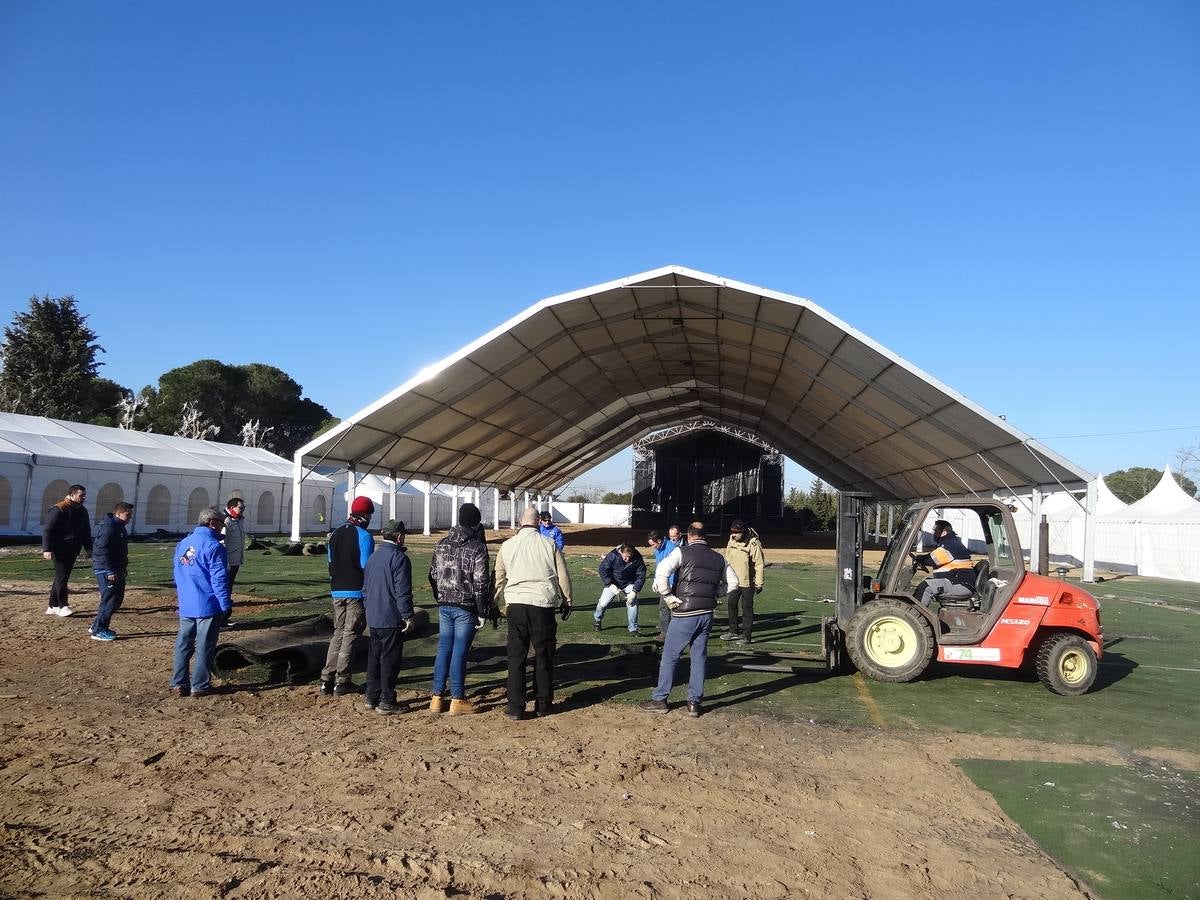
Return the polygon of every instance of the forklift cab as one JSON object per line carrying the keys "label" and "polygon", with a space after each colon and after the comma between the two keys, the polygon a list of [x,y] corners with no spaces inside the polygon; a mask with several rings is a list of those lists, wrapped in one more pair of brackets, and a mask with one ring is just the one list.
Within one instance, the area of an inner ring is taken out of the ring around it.
{"label": "forklift cab", "polygon": [[[849,621],[863,604],[876,599],[892,598],[910,603],[930,622],[937,643],[970,643],[985,635],[1021,582],[1026,571],[1014,520],[1007,506],[998,501],[975,497],[953,497],[919,503],[908,508],[890,537],[881,566],[874,577],[862,571],[866,516],[864,511],[874,498],[863,493],[843,492],[839,496],[837,551],[839,576],[836,625],[843,634],[849,629]],[[958,582],[969,584],[969,594],[951,597],[923,585],[934,573],[926,555],[935,549],[934,522],[945,519],[970,553],[971,571],[957,573]]]}
{"label": "forklift cab", "polygon": [[[840,493],[837,544],[837,615],[823,620],[822,640],[827,663],[836,670],[851,661],[858,670],[881,682],[907,682],[919,677],[933,659],[952,664],[988,664],[1013,668],[1032,662],[1042,683],[1055,694],[1073,696],[1087,692],[1094,681],[1104,644],[1098,602],[1085,590],[1027,572],[1011,511],[1005,504],[985,497],[953,497],[916,503],[904,515],[890,539],[877,575],[863,574],[866,508],[874,499],[864,493]],[[935,546],[935,522],[949,523]]]}
{"label": "forklift cab", "polygon": [[[909,508],[893,535],[879,571],[871,586],[877,596],[903,597],[912,600],[931,613],[939,643],[976,640],[988,631],[996,614],[1004,608],[1026,571],[1010,510],[998,501],[959,498],[926,503]],[[934,522],[949,521],[954,535],[970,555],[970,561],[955,561],[957,582],[964,587],[950,594],[944,590],[945,578],[932,578],[936,564],[928,556],[935,549]]]}

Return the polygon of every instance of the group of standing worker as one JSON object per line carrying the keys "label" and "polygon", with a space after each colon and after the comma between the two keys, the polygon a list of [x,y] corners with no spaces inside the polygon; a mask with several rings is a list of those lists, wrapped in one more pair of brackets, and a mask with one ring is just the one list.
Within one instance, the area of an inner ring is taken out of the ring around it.
{"label": "group of standing worker", "polygon": [[[458,509],[458,522],[435,546],[428,579],[438,607],[439,638],[430,691],[429,710],[456,716],[477,711],[465,693],[467,655],[479,627],[506,618],[508,667],[504,716],[519,721],[527,712],[528,662],[533,651],[533,715],[540,717],[552,713],[557,622],[568,618],[572,609],[572,586],[563,552],[564,538],[547,513],[528,508],[521,514],[517,533],[502,543],[492,572],[479,508],[467,502]],[[411,564],[405,548],[405,523],[390,520],[381,527],[379,545],[368,530],[375,506],[368,497],[353,499],[347,520],[330,534],[327,551],[334,627],[318,687],[323,695],[358,693],[350,677],[353,639],[365,630],[369,639],[364,708],[386,716],[408,709],[395,695],[405,636],[416,628]],[[665,714],[679,658],[686,649],[691,657],[686,707],[691,716],[701,715],[708,641],[720,596],[726,596],[729,625],[721,639],[748,645],[752,639],[754,596],[762,591],[765,565],[760,537],[741,520],[733,521],[724,556],[707,546],[704,523],[691,522],[685,536],[673,525],[665,538],[654,530],[647,541],[656,561],[652,586],[659,599],[659,636],[663,642],[658,681],[642,709]],[[231,626],[232,588],[242,563],[245,538],[242,499],[233,496],[223,512],[212,506],[202,511],[194,529],[176,547],[172,564],[180,617],[170,688],[176,696],[201,697],[212,692],[212,663],[220,630]],[[66,498],[49,511],[43,537],[43,553],[56,567],[47,615],[71,616],[66,584],[80,551],[91,553],[100,596],[100,609],[88,632],[95,641],[116,640],[110,621],[123,600],[128,564],[126,527],[134,507],[120,502],[106,517],[93,544],[83,486],[73,484]],[[649,573],[637,548],[625,542],[608,553],[597,568],[603,586],[593,616],[594,629],[601,630],[605,609],[623,599],[629,634],[639,636],[638,598]]]}

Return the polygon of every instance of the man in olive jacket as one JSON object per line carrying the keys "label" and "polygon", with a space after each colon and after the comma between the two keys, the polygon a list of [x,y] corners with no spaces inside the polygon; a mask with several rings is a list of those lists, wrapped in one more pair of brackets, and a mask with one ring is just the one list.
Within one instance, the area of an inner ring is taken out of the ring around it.
{"label": "man in olive jacket", "polygon": [[46,614],[67,617],[74,614],[68,600],[68,584],[71,572],[82,548],[91,556],[93,545],[89,515],[85,505],[86,491],[84,485],[74,484],[69,487],[67,496],[48,511],[42,538],[43,559],[54,563],[54,575]]}
{"label": "man in olive jacket", "polygon": [[765,566],[762,544],[757,532],[739,518],[731,523],[729,540],[725,553],[726,561],[737,577],[740,587],[731,588],[727,596],[728,625],[725,633],[721,635],[721,640],[734,641],[740,645],[751,644],[752,637],[754,597],[763,590],[763,573]]}

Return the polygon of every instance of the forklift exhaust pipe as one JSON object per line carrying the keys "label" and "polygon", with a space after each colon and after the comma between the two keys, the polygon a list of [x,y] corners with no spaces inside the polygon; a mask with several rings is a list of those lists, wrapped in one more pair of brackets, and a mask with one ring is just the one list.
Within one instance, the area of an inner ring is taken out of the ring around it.
{"label": "forklift exhaust pipe", "polygon": [[1049,527],[1047,519],[1044,514],[1038,526],[1039,531],[1037,573],[1043,576],[1047,576],[1049,571]]}

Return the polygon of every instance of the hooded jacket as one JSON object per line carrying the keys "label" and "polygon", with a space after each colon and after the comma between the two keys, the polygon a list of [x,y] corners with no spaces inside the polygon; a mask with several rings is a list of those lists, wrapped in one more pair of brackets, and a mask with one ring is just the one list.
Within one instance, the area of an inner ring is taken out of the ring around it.
{"label": "hooded jacket", "polygon": [[557,550],[562,551],[565,543],[564,537],[562,532],[557,526],[552,523],[548,524],[542,524],[539,522],[538,530],[545,537],[553,541]]}
{"label": "hooded jacket", "polygon": [[639,552],[635,548],[628,563],[623,560],[618,549],[615,548],[607,554],[598,568],[598,573],[605,586],[614,585],[623,590],[627,587],[632,585],[635,591],[640,591],[644,584],[647,573],[645,562]]}
{"label": "hooded jacket", "polygon": [[128,566],[128,540],[125,523],[109,512],[100,526],[94,545],[92,564],[93,570],[100,572],[104,571],[124,574]]}
{"label": "hooded jacket", "polygon": [[370,557],[365,567],[363,591],[366,623],[369,628],[399,628],[403,620],[411,619],[413,615],[411,564],[404,547],[392,542],[383,542]]}
{"label": "hooded jacket", "polygon": [[93,545],[89,515],[86,506],[68,499],[64,499],[53,506],[48,512],[42,538],[42,549],[52,553],[55,557],[77,556],[81,548],[91,553]]}
{"label": "hooded jacket", "polygon": [[429,570],[429,581],[435,600],[441,605],[464,607],[483,619],[489,611],[491,606],[488,550],[484,541],[482,526],[470,527],[459,525],[451,528],[446,536],[437,543]]}
{"label": "hooded jacket", "polygon": [[738,579],[740,585],[761,588],[763,584],[763,574],[765,563],[761,541],[756,531],[749,527],[746,533],[748,536],[745,542],[738,540],[731,535],[725,554],[726,560]]}
{"label": "hooded jacket", "polygon": [[201,525],[181,541],[175,549],[173,571],[178,596],[179,614],[180,618],[206,618],[231,609],[225,549],[211,528]]}

